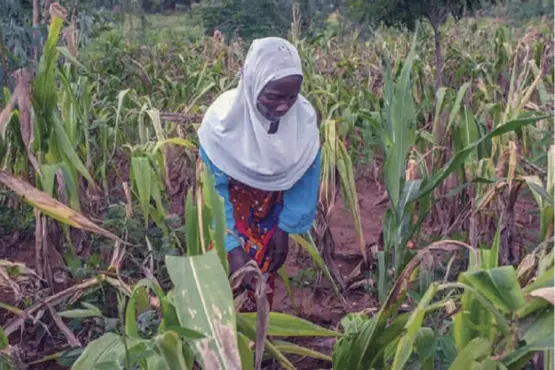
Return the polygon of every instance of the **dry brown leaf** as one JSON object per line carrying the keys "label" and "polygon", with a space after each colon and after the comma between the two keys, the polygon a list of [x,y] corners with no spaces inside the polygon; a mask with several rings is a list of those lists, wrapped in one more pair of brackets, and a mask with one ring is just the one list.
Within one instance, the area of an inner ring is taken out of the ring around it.
{"label": "dry brown leaf", "polygon": [[12,73],[16,81],[17,91],[16,97],[19,111],[19,116],[21,137],[25,145],[28,158],[36,172],[41,173],[35,156],[31,150],[31,143],[33,136],[33,127],[31,117],[31,102],[30,98],[31,94],[31,76],[29,71],[25,69],[20,69]]}
{"label": "dry brown leaf", "polygon": [[545,287],[547,288],[543,288],[537,289],[529,293],[529,296],[535,297],[542,298],[549,302],[553,305],[555,304],[555,287]]}
{"label": "dry brown leaf", "polygon": [[63,321],[54,309],[50,305],[44,304],[48,308],[52,318],[58,327],[62,332],[66,338],[68,344],[72,347],[81,347],[81,343],[79,341],[72,332]]}
{"label": "dry brown leaf", "polygon": [[4,171],[0,170],[0,182],[13,191],[31,205],[46,215],[71,226],[77,228],[87,230],[106,237],[118,242],[129,245],[114,234],[100,227],[81,214],[66,206],[50,196],[48,194],[37,189],[28,183],[17,178]]}

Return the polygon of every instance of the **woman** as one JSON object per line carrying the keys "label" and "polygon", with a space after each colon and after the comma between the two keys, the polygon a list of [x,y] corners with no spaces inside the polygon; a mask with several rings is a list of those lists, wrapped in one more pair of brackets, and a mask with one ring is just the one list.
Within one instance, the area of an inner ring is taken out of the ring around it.
{"label": "woman", "polygon": [[[271,37],[254,40],[248,52],[242,70],[238,87],[220,95],[207,110],[199,131],[200,147],[200,157],[214,177],[217,191],[224,199],[228,232],[226,236],[226,246],[231,274],[252,259],[256,261],[266,279],[268,298],[271,308],[275,275],[287,258],[289,234],[303,233],[309,230],[314,219],[319,184],[320,164],[320,146],[316,112],[312,105],[299,93],[303,79],[301,61],[296,48],[284,39]],[[257,309],[252,291],[243,309],[251,312]]]}

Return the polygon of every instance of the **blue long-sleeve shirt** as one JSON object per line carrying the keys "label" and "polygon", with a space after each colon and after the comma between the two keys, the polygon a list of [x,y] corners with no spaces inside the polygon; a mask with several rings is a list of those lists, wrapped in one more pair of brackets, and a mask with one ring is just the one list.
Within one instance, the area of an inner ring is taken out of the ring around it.
{"label": "blue long-sleeve shirt", "polygon": [[[312,226],[315,215],[318,195],[320,175],[320,150],[313,163],[299,180],[290,189],[283,191],[283,207],[280,213],[278,227],[282,230],[290,234],[299,234],[307,232]],[[232,204],[229,198],[229,176],[213,164],[208,157],[202,147],[200,149],[200,156],[214,177],[216,190],[223,199],[226,217],[227,228],[232,232],[226,234],[225,247],[228,252],[241,245],[236,236],[238,234],[235,228],[235,223]]]}

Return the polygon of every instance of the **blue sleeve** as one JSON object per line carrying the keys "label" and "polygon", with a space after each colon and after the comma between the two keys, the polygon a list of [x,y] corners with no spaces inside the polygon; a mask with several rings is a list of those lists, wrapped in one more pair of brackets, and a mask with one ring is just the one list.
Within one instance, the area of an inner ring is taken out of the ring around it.
{"label": "blue sleeve", "polygon": [[216,191],[223,198],[226,220],[226,226],[228,231],[225,238],[225,248],[228,253],[233,249],[241,245],[238,239],[238,233],[235,227],[235,222],[233,212],[233,207],[229,199],[229,189],[228,191],[229,178],[227,174],[217,168],[210,160],[204,151],[201,146],[200,151],[200,157],[212,174],[214,178]]}
{"label": "blue sleeve", "polygon": [[321,152],[319,151],[313,163],[301,178],[289,189],[284,192],[283,204],[283,208],[280,214],[278,227],[283,230],[291,234],[301,234],[309,231],[312,226],[315,217],[320,181]]}

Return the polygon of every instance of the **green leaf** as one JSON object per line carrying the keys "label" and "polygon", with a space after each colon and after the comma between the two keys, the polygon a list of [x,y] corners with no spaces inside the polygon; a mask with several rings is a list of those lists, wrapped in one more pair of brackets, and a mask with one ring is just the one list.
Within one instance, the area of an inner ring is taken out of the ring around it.
{"label": "green leaf", "polygon": [[58,312],[58,315],[62,317],[69,318],[73,318],[73,319],[77,318],[100,317],[104,317],[102,313],[98,308],[93,306],[94,308],[83,309],[79,309],[69,310]]}
{"label": "green leaf", "polygon": [[519,285],[515,270],[512,266],[503,266],[487,270],[481,270],[474,272],[468,272],[463,274],[465,279],[479,292],[481,293],[496,306],[506,313],[510,313],[515,312],[525,304],[524,297]]}
{"label": "green leaf", "polygon": [[215,188],[214,179],[208,170],[205,170],[201,172],[203,187],[203,195],[205,203],[210,207],[213,220],[211,227],[211,234],[214,248],[217,252],[226,273],[227,275],[229,267],[228,268],[227,252],[225,248],[225,240],[227,227],[224,202],[223,198],[218,194]]}
{"label": "green leaf", "polygon": [[[288,370],[294,370],[295,368],[291,363],[269,340],[265,339],[264,342],[264,346],[265,350],[277,360],[279,361],[281,366]],[[256,327],[250,321],[245,319],[240,313],[237,317],[237,323],[239,331],[251,340],[256,342]]]}
{"label": "green leaf", "polygon": [[168,331],[160,335],[154,336],[154,341],[164,360],[165,368],[168,370],[184,370],[188,369],[183,353],[183,344],[177,333],[170,331]]}
{"label": "green leaf", "polygon": [[523,178],[530,189],[540,209],[544,207],[544,201],[549,202],[553,207],[554,203],[553,198],[545,189],[541,180],[538,176],[523,176]]}
{"label": "green leaf", "polygon": [[171,279],[175,286],[174,304],[181,326],[194,330],[205,335],[207,339],[198,342],[197,351],[200,356],[210,356],[223,368],[236,369],[240,368],[240,358],[237,344],[235,311],[231,289],[225,272],[216,252],[212,250],[202,255],[184,257],[166,256],[166,264]]}
{"label": "green leaf", "polygon": [[423,370],[434,370],[434,357],[436,350],[436,340],[435,335],[432,329],[427,327],[421,327],[416,336],[415,341],[416,352],[419,358],[420,363]]}
{"label": "green leaf", "polygon": [[190,141],[179,137],[175,137],[173,138],[166,139],[162,140],[159,140],[156,144],[153,150],[153,152],[157,152],[158,151],[164,146],[168,144],[178,145],[188,149],[194,150],[197,147]]}
{"label": "green leaf", "polygon": [[405,327],[406,333],[401,338],[398,344],[393,363],[392,368],[400,370],[404,368],[412,352],[416,337],[420,330],[424,319],[427,307],[437,292],[438,284],[432,284],[428,289],[420,301],[416,309],[412,313]]}
{"label": "green leaf", "polygon": [[465,82],[459,89],[453,106],[451,110],[445,132],[449,132],[454,121],[460,110],[462,99],[463,99],[466,92],[470,85],[470,82]]}
{"label": "green leaf", "polygon": [[[283,313],[273,312],[269,312],[268,335],[273,336],[280,336],[291,337],[302,336],[325,337],[332,337],[341,336],[340,333],[321,327],[303,319]],[[252,325],[256,325],[256,313],[239,313],[238,315]]]}
{"label": "green leaf", "polygon": [[126,95],[130,92],[130,89],[125,89],[127,90],[123,90],[118,93],[118,101],[116,115],[116,121],[114,131],[114,143],[113,147],[112,156],[114,156],[117,148],[117,142],[118,132],[121,114]]}
{"label": "green leaf", "polygon": [[489,269],[494,268],[498,266],[499,256],[501,231],[503,226],[502,221],[503,219],[502,214],[499,219],[496,232],[491,248],[489,252],[488,266],[485,268]]}
{"label": "green leaf", "polygon": [[339,297],[342,297],[340,291],[332,277],[330,272],[324,260],[320,254],[311,236],[308,232],[304,237],[300,235],[290,234],[290,238],[296,242],[307,251],[312,260],[316,265],[324,274],[331,284],[335,294]]}
{"label": "green leaf", "polygon": [[3,350],[9,346],[9,341],[3,329],[4,328],[0,328],[0,351]]}
{"label": "green leaf", "polygon": [[171,325],[173,326],[169,326],[165,329],[168,331],[172,331],[178,334],[182,337],[189,339],[200,339],[205,338],[205,335],[196,331],[179,326]]}
{"label": "green leaf", "polygon": [[[153,281],[145,278],[141,280],[135,285],[127,303],[125,318],[125,333],[130,338],[137,339],[141,338],[138,332],[137,326],[136,313],[137,310],[144,310],[149,306],[141,307],[142,306],[148,305],[148,301],[140,305],[138,304],[142,298],[143,300],[148,299],[145,288],[146,287],[151,289],[161,301],[165,296],[161,288]],[[164,313],[164,305],[163,307],[163,315]]]}
{"label": "green leaf", "polygon": [[36,76],[32,84],[31,91],[31,100],[35,117],[33,120],[33,130],[34,138],[32,146],[33,151],[39,153],[47,153],[47,142],[54,124],[54,115],[57,111],[57,93],[55,77],[56,65],[58,58],[57,45],[64,20],[54,15],[51,19],[48,36],[43,48],[43,53],[38,66]]}
{"label": "green leaf", "polygon": [[321,360],[332,362],[332,358],[329,356],[317,351],[288,342],[282,341],[275,341],[274,343],[275,347],[283,353],[293,354],[305,357],[308,357]]}
{"label": "green leaf", "polygon": [[[60,150],[66,158],[68,163],[80,173],[88,182],[92,187],[96,187],[96,185],[90,174],[74,149],[63,127],[57,118],[53,120],[56,148]],[[73,181],[76,183],[78,181]]]}
{"label": "green leaf", "polygon": [[238,343],[241,360],[242,370],[254,370],[254,355],[253,351],[249,348],[249,339],[245,335],[238,331]]}
{"label": "green leaf", "polygon": [[522,369],[526,364],[537,352],[542,351],[553,349],[554,345],[553,335],[546,337],[542,338],[532,343],[528,343],[525,345],[518,348],[512,352],[502,359],[503,364],[510,370],[518,370]]}
{"label": "green leaf", "polygon": [[549,115],[544,115],[530,118],[513,120],[496,128],[486,135],[477,140],[462,150],[456,153],[454,157],[440,170],[424,181],[420,190],[419,196],[414,201],[418,200],[430,193],[458,167],[462,164],[474,149],[483,142],[497,136],[510,132],[516,131],[528,125],[543,119],[549,118]]}
{"label": "green leaf", "polygon": [[292,291],[290,282],[289,277],[284,264],[283,266],[278,269],[278,274],[283,282],[285,287],[287,291],[288,296],[290,300],[291,306],[294,306],[295,304],[294,296]]}
{"label": "green leaf", "polygon": [[476,338],[471,340],[459,354],[449,368],[449,370],[467,370],[472,369],[476,362],[483,359],[491,354],[491,343],[487,340],[483,338]]}
{"label": "green leaf", "polygon": [[83,72],[87,73],[88,74],[89,73],[86,67],[73,56],[69,50],[65,47],[57,47],[58,52],[66,58],[66,60],[70,62],[70,63],[83,70]]}
{"label": "green leaf", "polygon": [[386,152],[384,164],[384,180],[393,208],[398,209],[400,193],[403,182],[403,172],[406,166],[406,160],[409,148],[414,144],[416,137],[415,123],[416,121],[416,113],[414,105],[410,75],[415,54],[416,39],[418,32],[415,33],[411,49],[404,63],[399,77],[395,84],[392,100],[387,107],[390,111],[385,115],[390,117],[390,137],[391,145]]}
{"label": "green leaf", "polygon": [[201,248],[200,244],[198,224],[197,207],[194,203],[192,197],[192,193],[190,189],[187,194],[185,209],[186,237],[187,256],[193,256],[201,254]]}
{"label": "green leaf", "polygon": [[[88,370],[95,369],[97,364],[119,362],[120,357],[124,356],[126,351],[124,343],[122,339],[119,335],[112,333],[106,333],[99,338],[90,342],[73,365],[71,370]],[[126,342],[128,349],[143,342],[129,339]]]}
{"label": "green leaf", "polygon": [[[437,125],[441,112],[441,110],[447,89],[446,87],[441,87],[437,90],[436,95],[436,101],[434,118],[434,122],[433,126],[435,127]],[[434,132],[436,132],[435,129]]]}
{"label": "green leaf", "polygon": [[40,166],[40,179],[41,189],[50,196],[54,197],[54,188],[56,172],[60,166],[57,164],[44,164]]}
{"label": "green leaf", "polygon": [[139,200],[143,213],[145,228],[148,224],[150,209],[150,202],[152,191],[152,169],[148,158],[144,157],[131,157],[131,176],[137,190]]}
{"label": "green leaf", "polygon": [[551,309],[541,313],[536,317],[531,325],[527,329],[523,337],[527,344],[532,344],[538,342],[540,342],[546,338],[553,338],[555,319],[553,309]]}

